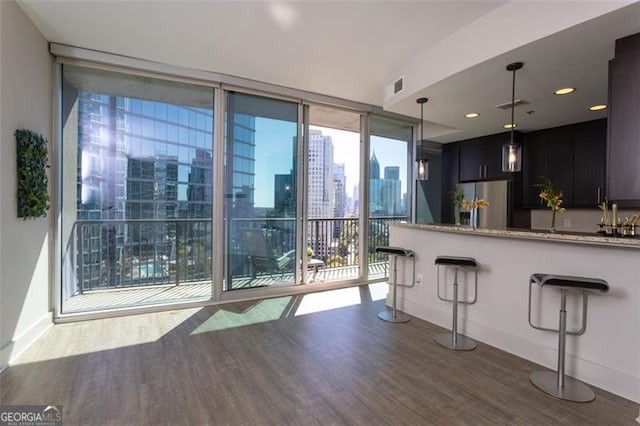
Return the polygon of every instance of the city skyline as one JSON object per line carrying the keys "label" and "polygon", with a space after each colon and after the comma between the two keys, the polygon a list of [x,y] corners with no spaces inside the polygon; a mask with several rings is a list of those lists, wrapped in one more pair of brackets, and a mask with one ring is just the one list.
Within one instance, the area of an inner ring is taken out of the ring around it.
{"label": "city skyline", "polygon": [[[293,153],[293,142],[291,146],[291,150],[274,152],[273,147],[283,138],[290,137],[290,129],[273,120],[256,117],[255,122],[256,135],[255,152],[255,195],[254,202],[256,208],[265,209],[275,208],[275,187],[274,176],[290,173],[290,160]],[[319,126],[310,126],[310,132],[320,131],[324,137],[329,137],[333,145],[333,165],[344,164],[345,187],[345,198],[350,201],[348,205],[352,210],[354,200],[360,199],[358,194],[354,194],[354,188],[359,187],[360,175],[359,151],[360,143],[360,133]],[[389,167],[398,169],[401,198],[407,191],[408,174],[407,169],[406,148],[396,146],[400,143],[406,144],[406,141],[402,141],[371,135],[371,144],[370,155],[376,154],[382,172]],[[259,176],[272,176],[266,179],[260,179]]]}

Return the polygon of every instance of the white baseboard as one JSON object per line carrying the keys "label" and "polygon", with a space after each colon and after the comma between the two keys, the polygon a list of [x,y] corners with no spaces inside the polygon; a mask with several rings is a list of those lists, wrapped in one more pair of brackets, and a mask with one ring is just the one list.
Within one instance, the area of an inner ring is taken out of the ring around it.
{"label": "white baseboard", "polygon": [[[557,369],[557,347],[548,347],[537,342],[504,332],[464,318],[459,318],[458,328],[460,332],[474,339],[553,370]],[[567,365],[572,367],[566,369],[568,374],[580,380],[635,402],[639,404],[640,377],[583,359],[574,355],[567,353]],[[403,311],[424,320],[447,329],[451,329],[451,311],[438,310],[433,307],[412,300],[399,298],[398,302]]]}
{"label": "white baseboard", "polygon": [[10,341],[0,349],[0,372],[9,366],[13,360],[28,348],[43,334],[52,326],[52,313],[49,312],[36,322],[26,331],[16,338]]}

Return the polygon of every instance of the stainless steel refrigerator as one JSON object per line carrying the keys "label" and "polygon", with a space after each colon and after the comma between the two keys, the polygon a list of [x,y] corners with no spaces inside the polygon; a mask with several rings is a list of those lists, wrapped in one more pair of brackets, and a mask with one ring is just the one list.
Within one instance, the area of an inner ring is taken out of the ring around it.
{"label": "stainless steel refrigerator", "polygon": [[[464,193],[464,199],[471,202],[474,198],[483,199],[490,203],[487,207],[478,209],[478,213],[477,226],[483,228],[506,228],[508,223],[509,208],[508,197],[508,180],[497,180],[495,181],[483,181],[462,183],[458,184],[458,189]],[[469,218],[468,212],[465,216]]]}

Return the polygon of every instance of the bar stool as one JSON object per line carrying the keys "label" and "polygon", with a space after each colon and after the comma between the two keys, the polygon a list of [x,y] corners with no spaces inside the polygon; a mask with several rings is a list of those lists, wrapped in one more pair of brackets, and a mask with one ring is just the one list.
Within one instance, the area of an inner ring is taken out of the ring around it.
{"label": "bar stool", "polygon": [[[410,316],[397,310],[397,287],[399,286],[412,287],[415,282],[415,253],[411,250],[399,247],[385,246],[380,246],[375,249],[377,253],[383,253],[393,257],[393,283],[389,283],[393,286],[393,297],[392,310],[390,311],[385,309],[378,314],[378,317],[384,321],[396,323],[401,322],[407,322],[410,320]],[[399,256],[405,259],[409,258],[413,260],[413,279],[411,285],[397,283],[397,261]]]}
{"label": "bar stool", "polygon": [[[587,300],[589,291],[597,291],[604,293],[609,292],[609,286],[606,281],[599,279],[569,276],[535,273],[530,276],[529,287],[529,293],[528,322],[534,328],[540,330],[558,332],[559,336],[558,353],[558,363],[557,372],[549,371],[539,371],[530,375],[530,381],[539,389],[557,398],[575,402],[588,402],[595,399],[595,394],[587,385],[571,377],[565,375],[566,335],[582,335],[586,331],[587,319]],[[534,325],[531,319],[531,287],[535,283],[542,287],[550,286],[560,289],[561,297],[559,320],[559,329],[550,329]],[[566,297],[569,290],[581,290],[583,301],[581,327],[575,331],[566,331]]]}
{"label": "bar stool", "polygon": [[[453,302],[453,312],[452,331],[435,335],[434,340],[440,345],[453,350],[471,350],[475,349],[477,345],[474,340],[457,333],[457,316],[458,304],[474,304],[477,299],[477,263],[475,259],[467,257],[438,256],[435,261],[437,268],[437,294],[439,299],[445,301]],[[462,301],[458,300],[458,270],[469,270],[474,271],[475,278],[474,295],[473,300],[466,300]],[[440,291],[440,265],[454,268],[453,299],[448,299],[441,296]]]}

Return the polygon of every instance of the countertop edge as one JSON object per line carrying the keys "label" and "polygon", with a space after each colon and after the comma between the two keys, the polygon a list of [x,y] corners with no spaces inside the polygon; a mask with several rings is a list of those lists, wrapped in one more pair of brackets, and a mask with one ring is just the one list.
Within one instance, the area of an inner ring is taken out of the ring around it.
{"label": "countertop edge", "polygon": [[479,228],[475,229],[466,226],[462,226],[439,224],[391,223],[390,226],[431,231],[453,233],[477,236],[523,239],[564,243],[591,245],[633,249],[640,249],[640,238],[614,238],[588,234],[555,232],[532,230],[498,229]]}

